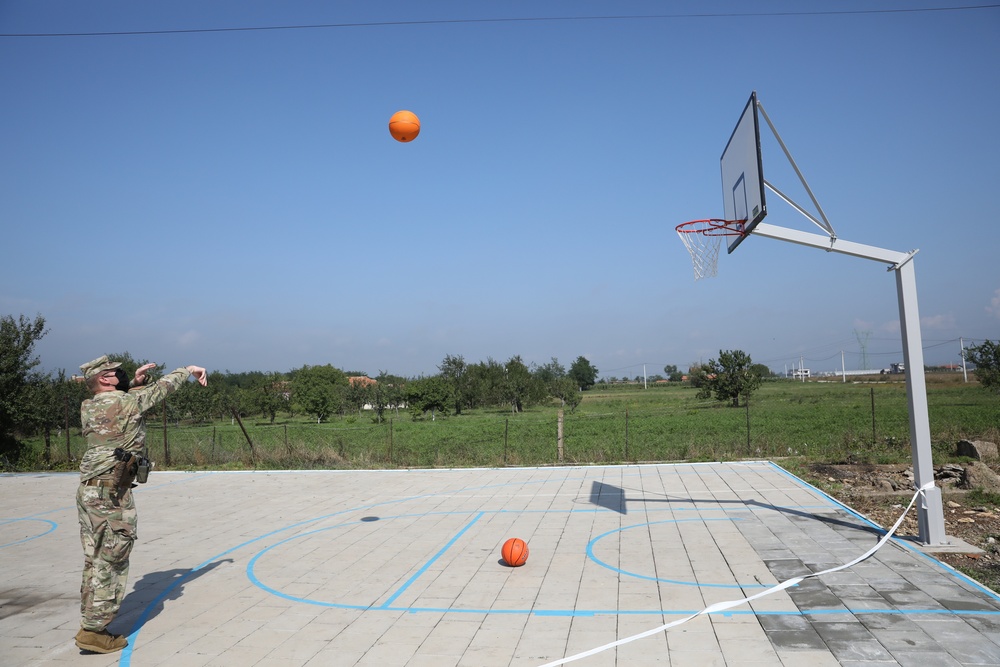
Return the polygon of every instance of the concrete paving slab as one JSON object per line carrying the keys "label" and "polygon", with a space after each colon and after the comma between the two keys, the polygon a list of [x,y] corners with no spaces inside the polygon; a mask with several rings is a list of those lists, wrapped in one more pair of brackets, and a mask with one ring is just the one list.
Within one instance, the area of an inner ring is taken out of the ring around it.
{"label": "concrete paving slab", "polygon": [[[761,594],[781,582],[839,566],[870,550],[884,533],[879,527],[770,462],[512,469],[361,471],[156,472],[135,491],[140,520],[126,600],[111,630],[128,635],[130,646],[118,655],[83,654],[71,641],[79,623],[79,580],[82,561],[74,500],[78,477],[72,474],[0,474],[0,654],[5,665],[331,665],[514,667],[549,664],[696,615],[707,607]],[[889,541],[872,557],[848,569],[804,579],[798,584],[568,663],[585,667],[608,665],[786,665],[1000,665],[1000,596],[923,553],[906,537]],[[499,556],[500,544],[512,535],[526,539],[531,553],[524,567],[508,568]]]}

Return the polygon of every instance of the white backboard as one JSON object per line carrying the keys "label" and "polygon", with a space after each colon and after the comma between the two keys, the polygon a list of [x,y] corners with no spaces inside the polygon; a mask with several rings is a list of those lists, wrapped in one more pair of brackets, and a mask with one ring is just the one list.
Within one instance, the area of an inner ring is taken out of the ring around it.
{"label": "white backboard", "polygon": [[732,253],[741,242],[766,215],[765,189],[762,167],[756,91],[753,91],[721,156],[721,169],[725,220],[744,220],[744,235],[736,235],[729,237],[728,253]]}

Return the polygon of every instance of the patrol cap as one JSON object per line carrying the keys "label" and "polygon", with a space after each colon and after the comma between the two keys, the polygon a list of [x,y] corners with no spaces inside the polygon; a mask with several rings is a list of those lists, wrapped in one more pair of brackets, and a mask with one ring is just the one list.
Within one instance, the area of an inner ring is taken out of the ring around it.
{"label": "patrol cap", "polygon": [[116,369],[121,366],[121,362],[111,362],[106,354],[99,358],[81,365],[80,369],[86,379],[92,378],[102,372]]}

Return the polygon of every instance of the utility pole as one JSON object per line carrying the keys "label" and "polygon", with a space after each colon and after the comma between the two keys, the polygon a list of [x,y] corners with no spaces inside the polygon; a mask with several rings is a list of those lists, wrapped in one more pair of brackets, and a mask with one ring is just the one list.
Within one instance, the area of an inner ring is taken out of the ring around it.
{"label": "utility pole", "polygon": [[964,337],[960,337],[960,355],[962,359],[963,376],[965,384],[968,382],[967,373],[966,362],[966,358],[964,352]]}

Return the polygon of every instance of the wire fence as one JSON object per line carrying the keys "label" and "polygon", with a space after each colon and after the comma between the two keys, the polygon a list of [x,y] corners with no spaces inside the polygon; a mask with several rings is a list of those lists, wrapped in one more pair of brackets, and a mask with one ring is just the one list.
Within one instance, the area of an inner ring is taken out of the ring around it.
{"label": "wire fence", "polygon": [[[493,415],[413,421],[402,414],[376,424],[366,417],[341,418],[326,424],[291,422],[274,424],[226,422],[205,425],[149,424],[146,442],[148,454],[160,469],[339,469],[525,466],[568,464],[754,459],[806,454],[828,460],[862,459],[873,462],[893,462],[909,458],[909,436],[904,397],[883,397],[877,410],[873,393],[870,405],[868,395],[835,406],[794,405],[792,411],[766,404],[737,408],[713,406],[642,410],[624,409],[599,413],[531,414],[512,416]],[[86,441],[73,429],[68,433],[53,434],[47,448],[39,442],[21,458],[19,469],[69,468],[75,464],[85,451]],[[950,441],[961,434],[948,427],[943,437]]]}

